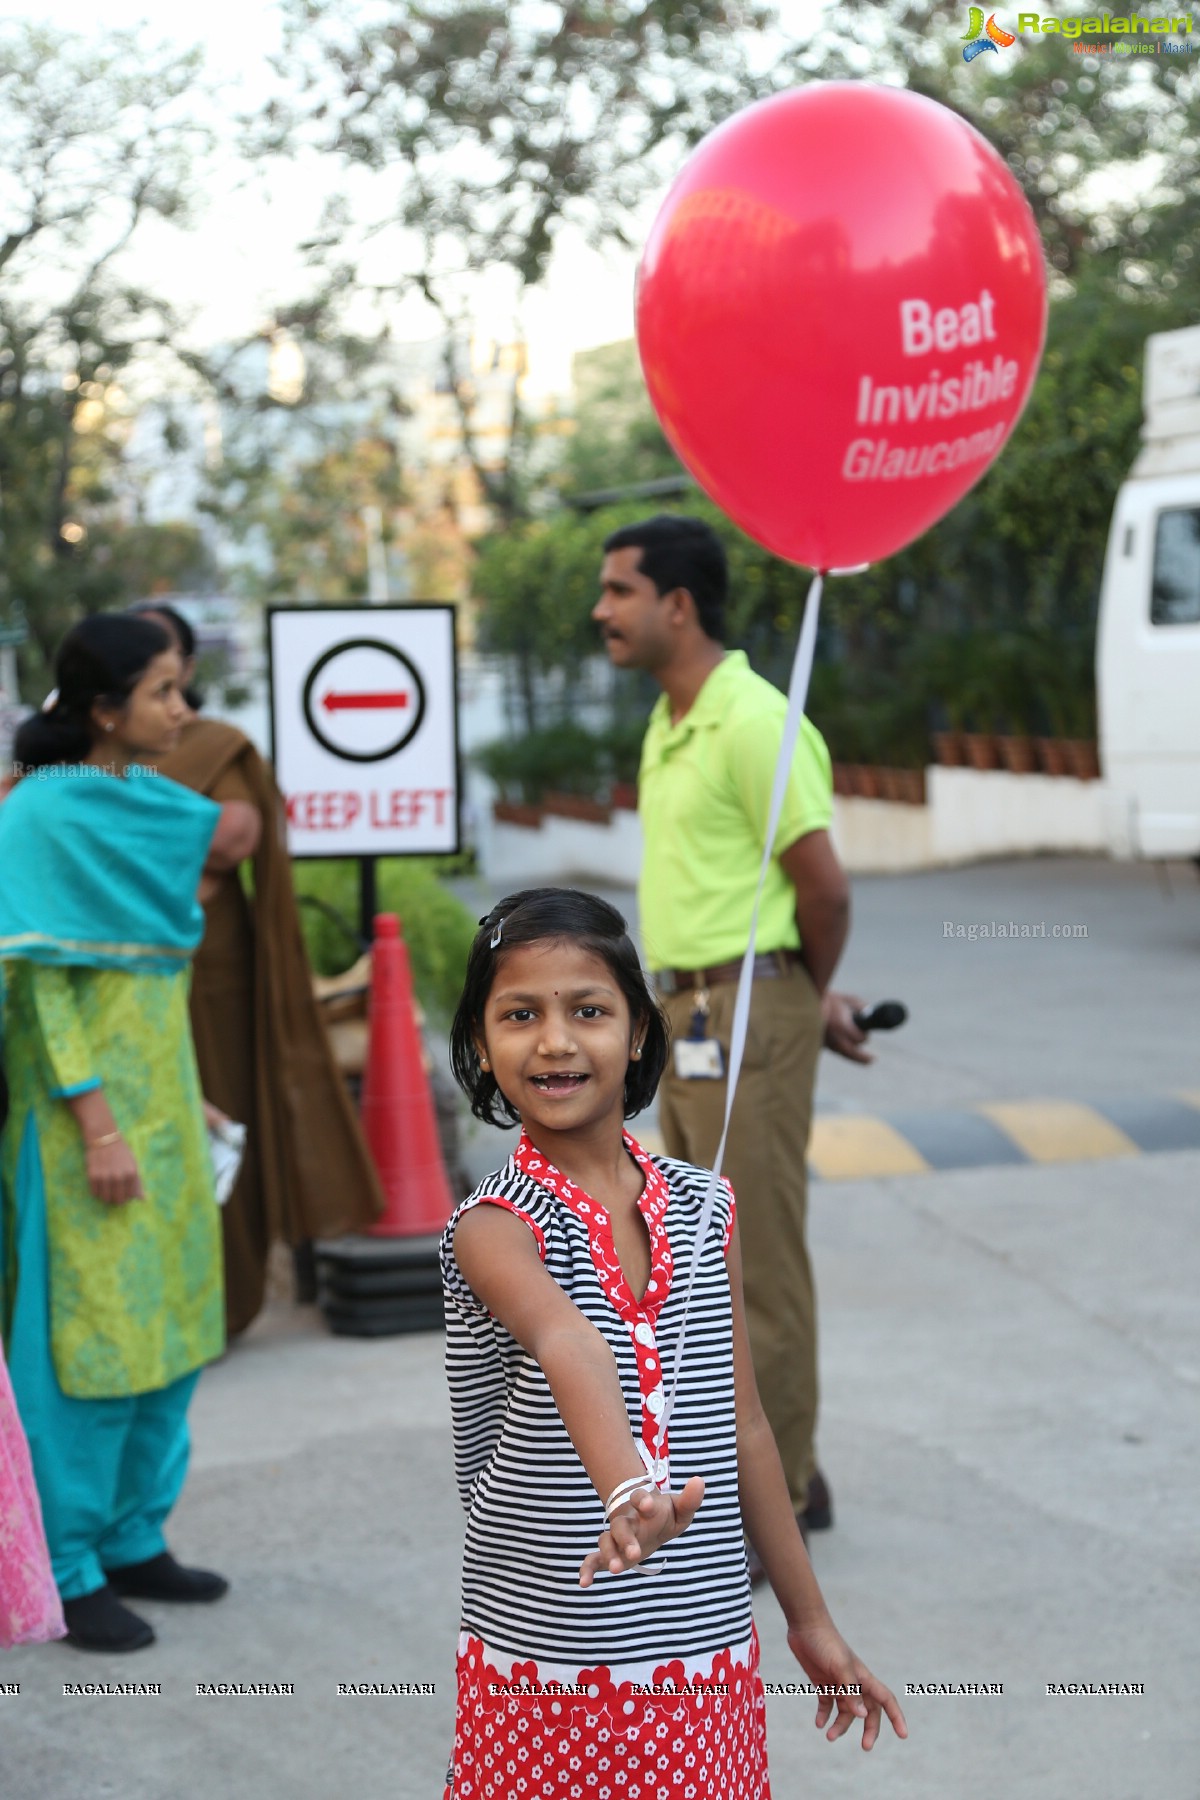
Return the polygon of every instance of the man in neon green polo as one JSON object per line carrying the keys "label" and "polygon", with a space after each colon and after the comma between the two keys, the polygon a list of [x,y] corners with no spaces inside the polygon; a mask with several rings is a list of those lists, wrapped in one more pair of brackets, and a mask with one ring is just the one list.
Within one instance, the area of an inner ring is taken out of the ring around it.
{"label": "man in neon green polo", "polygon": [[[614,666],[647,670],[663,689],[647,726],[638,777],[644,845],[639,898],[642,943],[671,1024],[674,1056],[658,1094],[667,1153],[707,1167],[715,1157],[724,1112],[726,1067],[737,978],[746,945],[787,701],[722,642],[728,573],[721,541],[703,521],[662,514],[612,534],[606,541],[599,601],[593,611]],[[855,999],[827,992],[849,929],[849,889],[829,838],[833,790],[828,750],[816,729],[804,719],[760,910],[749,1031],[724,1165],[737,1197],[747,1319],[759,1392],[780,1451],[794,1508],[804,1528],[819,1529],[832,1521],[829,1493],[816,1465],[817,1363],[815,1299],[806,1241],[806,1159],[817,1057],[823,1041],[856,1061],[870,1061],[852,1016]]]}

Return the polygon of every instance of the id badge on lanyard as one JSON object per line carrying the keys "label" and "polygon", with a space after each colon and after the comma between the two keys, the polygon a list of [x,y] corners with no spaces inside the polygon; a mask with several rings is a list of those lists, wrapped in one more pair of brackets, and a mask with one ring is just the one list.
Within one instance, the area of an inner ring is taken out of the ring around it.
{"label": "id badge on lanyard", "polygon": [[674,1072],[681,1080],[722,1080],[726,1075],[725,1058],[720,1043],[706,1034],[710,1008],[708,989],[697,989],[694,995],[694,1004],[689,1031],[687,1037],[676,1039],[673,1046]]}

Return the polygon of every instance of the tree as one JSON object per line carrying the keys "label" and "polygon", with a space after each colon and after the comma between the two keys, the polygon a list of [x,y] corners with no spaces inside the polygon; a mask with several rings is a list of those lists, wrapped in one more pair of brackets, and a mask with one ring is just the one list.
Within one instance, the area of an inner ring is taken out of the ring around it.
{"label": "tree", "polygon": [[[330,441],[304,459],[272,460],[264,481],[254,483],[249,499],[230,516],[248,552],[240,572],[240,584],[253,598],[335,602],[368,596],[370,574],[365,511],[374,507],[386,518],[405,498],[395,446],[386,435],[350,428],[331,436]],[[226,481],[241,482],[237,468],[226,465]]]}
{"label": "tree", "polygon": [[66,39],[35,26],[0,30],[0,618],[19,601],[32,631],[21,662],[31,692],[45,685],[56,644],[78,614],[124,604],[163,584],[212,585],[218,573],[194,526],[146,524],[129,447],[145,398],[155,401],[165,450],[179,449],[204,407],[219,424],[223,455],[210,457],[204,503],[215,524],[227,527],[242,519],[291,468],[300,442],[309,462],[332,456],[331,469],[308,477],[314,490],[340,479],[335,465],[347,418],[326,402],[355,395],[372,365],[375,346],[333,319],[343,297],[334,276],[239,340],[202,351],[187,339],[187,319],[131,277],[128,254],[155,223],[183,228],[195,217],[213,133],[197,119],[204,102],[199,57],[148,48],[143,32]]}
{"label": "tree", "polygon": [[[560,711],[567,715],[582,660],[602,651],[590,614],[598,596],[603,542],[609,533],[661,509],[704,518],[724,541],[730,569],[730,605],[726,623],[729,642],[748,648],[757,667],[786,685],[793,641],[810,580],[808,572],[779,560],[741,532],[706,496],[690,484],[685,492],[662,502],[633,499],[582,514],[567,510],[493,534],[484,542],[472,585],[483,604],[479,640],[485,649],[512,656],[518,672],[523,722],[529,732],[544,725],[537,677],[555,673],[561,684]],[[617,713],[648,710],[653,684],[623,680],[615,690]]]}
{"label": "tree", "polygon": [[[1029,633],[1085,658],[1112,498],[1135,450],[1143,337],[1196,317],[1195,227],[1200,217],[1200,81],[1188,58],[1084,58],[1049,33],[1001,58],[962,61],[963,8],[942,0],[841,0],[809,44],[783,49],[774,67],[753,66],[739,26],[751,23],[747,9],[709,5],[521,6],[354,0],[289,0],[294,91],[270,110],[263,139],[279,150],[315,142],[344,159],[358,207],[388,179],[388,198],[356,237],[350,201],[339,202],[313,252],[350,289],[365,240],[385,241],[401,272],[373,285],[383,299],[414,289],[431,301],[445,325],[449,382],[480,482],[502,527],[523,522],[532,509],[531,437],[515,391],[508,456],[488,469],[473,438],[475,395],[459,358],[478,276],[487,267],[508,270],[515,301],[544,274],[556,232],[570,222],[596,242],[630,237],[637,208],[703,127],[757,94],[798,80],[853,74],[907,85],[960,111],[994,144],[1026,191],[1048,247],[1054,302],[1045,364],[1026,415],[999,463],[946,520],[898,557],[827,590],[825,649],[872,693],[917,675],[912,645],[985,627],[994,634]],[[592,640],[587,622],[603,526],[651,510],[655,500],[607,517],[527,523],[484,546],[475,584],[485,603],[483,641],[517,657],[527,723],[536,724],[539,672],[558,671],[565,683]],[[675,465],[652,417],[615,364],[599,378],[591,420],[582,419],[554,485],[568,494],[649,479]],[[780,674],[807,582],[722,524],[734,567],[732,636]],[[696,494],[665,503],[721,518]]]}
{"label": "tree", "polygon": [[671,173],[688,144],[763,88],[749,57],[753,33],[769,20],[768,10],[754,4],[667,0],[502,5],[446,0],[420,5],[387,0],[284,0],[289,33],[280,67],[288,85],[255,125],[258,148],[283,155],[306,143],[341,157],[355,197],[333,201],[312,244],[313,255],[344,274],[374,240],[387,243],[396,274],[373,284],[382,300],[417,291],[431,304],[445,331],[447,384],[457,406],[464,447],[493,516],[504,522],[528,516],[532,435],[522,409],[520,383],[513,384],[507,454],[498,466],[480,453],[471,376],[463,362],[481,271],[507,271],[514,310],[546,273],[557,232],[571,223],[593,243],[629,242],[638,207]]}
{"label": "tree", "polygon": [[[1177,248],[1167,218],[1191,227],[1184,237],[1194,243],[1200,156],[1200,76],[1193,56],[1078,55],[1062,33],[1021,34],[1012,50],[963,62],[964,7],[954,0],[840,0],[825,13],[813,41],[789,58],[798,78],[864,77],[904,86],[941,102],[965,117],[993,144],[1021,185],[1038,221],[1051,268],[1070,280],[1101,258],[1114,279],[1144,291],[1151,283],[1151,269],[1170,274]],[[1158,173],[1149,199],[1147,171]]]}
{"label": "tree", "polygon": [[831,584],[826,603],[830,646],[861,686],[927,682],[945,644],[973,633],[992,645],[983,674],[971,680],[981,730],[1005,714],[1012,729],[1048,728],[1046,701],[1001,693],[1000,662],[1020,660],[1013,638],[1021,639],[1046,694],[1069,665],[1086,685],[1106,538],[1116,492],[1136,452],[1141,406],[1141,366],[1146,335],[1193,322],[1200,312],[1196,243],[1200,211],[1200,76],[1194,56],[1078,55],[1063,32],[1020,36],[1012,50],[963,62],[964,8],[954,0],[843,0],[829,9],[812,41],[789,57],[796,78],[866,77],[908,87],[958,111],[992,143],[1022,187],[1039,224],[1052,277],[1047,349],[1029,406],[998,462],[950,514],[915,544],[859,577]]}
{"label": "tree", "polygon": [[[926,754],[928,729],[946,723],[1083,736],[1091,729],[1091,645],[1107,536],[1116,493],[1136,454],[1141,414],[1141,365],[1146,334],[1191,322],[1186,294],[1150,297],[1116,288],[1105,270],[1086,271],[1052,305],[1046,354],[1029,405],[1003,455],[949,515],[910,546],[859,576],[827,584],[812,710],[844,760],[918,762]],[[554,669],[565,679],[596,643],[589,619],[604,536],[618,525],[661,508],[708,518],[725,542],[731,570],[728,640],[747,649],[756,667],[784,685],[808,584],[808,573],[774,558],[742,534],[694,486],[682,493],[628,502],[580,517],[569,511],[486,544],[476,575],[486,643],[518,658],[528,728],[539,726],[536,675]],[[617,432],[589,444],[586,408],[571,455],[592,475],[608,477],[631,465],[645,419],[632,419],[628,451]]]}
{"label": "tree", "polygon": [[94,561],[116,585],[119,596],[133,601],[158,595],[213,592],[221,579],[215,558],[199,527],[183,521],[95,527],[91,534]]}
{"label": "tree", "polygon": [[190,214],[192,170],[209,139],[190,111],[198,58],[150,50],[129,33],[113,32],[93,42],[62,38],[37,26],[9,26],[0,37],[0,610],[20,601],[31,624],[26,673],[37,680],[74,613],[114,603],[122,594],[117,565],[103,555],[105,533],[92,527],[110,511],[132,411],[123,383],[140,356],[171,341],[179,325],[166,305],[123,278],[123,253],[150,220],[183,223]]}
{"label": "tree", "polygon": [[622,488],[681,475],[682,469],[662,430],[648,397],[633,339],[626,339],[577,354],[573,361],[574,427],[560,464],[554,473],[555,484],[568,496]]}
{"label": "tree", "polygon": [[495,533],[483,542],[472,588],[483,603],[479,633],[481,648],[513,658],[525,731],[534,732],[542,724],[538,678],[554,672],[565,678],[567,691],[582,659],[597,649],[597,636],[589,616],[596,597],[604,514],[585,518],[564,512],[547,521],[522,522]]}

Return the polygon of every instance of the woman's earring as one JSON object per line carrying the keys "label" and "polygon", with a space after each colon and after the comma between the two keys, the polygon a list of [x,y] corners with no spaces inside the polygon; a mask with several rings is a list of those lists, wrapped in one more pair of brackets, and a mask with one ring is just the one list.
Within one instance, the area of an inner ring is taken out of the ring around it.
{"label": "woman's earring", "polygon": [[631,1060],[639,1060],[642,1053],[641,1046],[633,1049],[631,1053]]}
{"label": "woman's earring", "polygon": [[106,722],[104,728],[107,732],[111,732],[114,728],[113,722]]}
{"label": "woman's earring", "polygon": [[480,1067],[481,1071],[489,1071],[490,1067],[490,1064],[487,1058],[481,1056],[480,1061]]}

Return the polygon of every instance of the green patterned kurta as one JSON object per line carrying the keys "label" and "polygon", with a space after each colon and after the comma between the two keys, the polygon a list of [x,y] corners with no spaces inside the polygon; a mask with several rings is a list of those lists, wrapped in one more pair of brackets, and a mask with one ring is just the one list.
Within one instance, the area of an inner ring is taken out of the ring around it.
{"label": "green patterned kurta", "polygon": [[[78,1398],[110,1398],[158,1390],[219,1355],[225,1345],[219,1221],[188,1014],[189,969],[156,974],[14,961],[5,966],[3,1040],[11,1104],[0,1165],[6,1207],[43,1203],[38,1193],[18,1193],[18,1173],[29,1169],[19,1150],[28,1130],[36,1134],[45,1197],[50,1263],[51,1350],[62,1392]],[[115,1207],[94,1199],[88,1187],[81,1134],[64,1097],[99,1082],[137,1162],[145,1197]],[[4,1255],[6,1281],[21,1280],[9,1254]],[[6,1247],[13,1245],[12,1218],[5,1220]]]}

